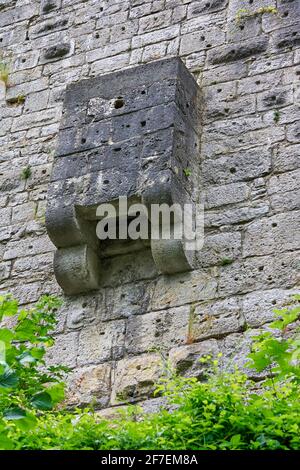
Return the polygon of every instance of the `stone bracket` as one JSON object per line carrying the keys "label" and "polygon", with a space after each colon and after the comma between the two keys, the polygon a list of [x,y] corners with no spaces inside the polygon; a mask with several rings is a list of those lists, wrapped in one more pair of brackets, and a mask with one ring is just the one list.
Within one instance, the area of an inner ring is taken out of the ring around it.
{"label": "stone bracket", "polygon": [[[47,199],[46,225],[49,236],[57,249],[54,259],[54,266],[56,279],[66,294],[72,295],[96,289],[101,286],[102,246],[96,235],[96,207],[102,203],[115,203],[120,196],[127,196],[128,200],[140,201],[149,208],[154,204],[195,203],[197,199],[196,189],[198,185],[200,116],[199,89],[194,79],[179,58],[166,59],[75,83],[67,87],[57,147]],[[154,261],[160,272],[169,274],[193,269],[193,254],[185,250],[184,240],[160,240],[149,240]]]}

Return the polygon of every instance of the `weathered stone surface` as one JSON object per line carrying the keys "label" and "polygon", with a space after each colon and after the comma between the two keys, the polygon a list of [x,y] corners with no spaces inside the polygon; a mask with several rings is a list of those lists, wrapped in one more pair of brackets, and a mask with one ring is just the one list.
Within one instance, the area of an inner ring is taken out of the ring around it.
{"label": "weathered stone surface", "polygon": [[274,290],[256,291],[244,296],[242,303],[242,310],[248,327],[258,327],[263,325],[268,322],[272,321],[276,318],[273,312],[274,309],[280,309],[289,305],[292,295],[297,292],[293,290],[273,289]]}
{"label": "weathered stone surface", "polygon": [[149,354],[132,358],[124,359],[118,362],[113,377],[113,386],[112,391],[111,404],[115,405],[124,402],[132,402],[151,396],[155,389],[155,385],[160,376],[163,374],[163,367],[162,360],[158,354]]}
{"label": "weathered stone surface", "polygon": [[211,188],[206,191],[206,208],[208,209],[220,206],[237,203],[243,201],[248,197],[249,193],[249,188],[247,184],[243,183],[237,184],[231,184],[223,186],[219,186],[216,188]]}
{"label": "weathered stone surface", "polygon": [[137,354],[147,352],[157,348],[162,351],[167,351],[171,346],[183,344],[187,341],[190,306],[173,308],[163,311],[148,313],[141,316],[130,317],[127,323],[125,342],[125,346],[127,354]]}
{"label": "weathered stone surface", "polygon": [[72,368],[76,366],[78,349],[78,333],[72,332],[70,333],[57,335],[55,339],[55,344],[49,350],[46,355],[47,363],[51,365],[60,364]]}
{"label": "weathered stone surface", "polygon": [[243,243],[243,257],[264,255],[297,249],[300,244],[300,233],[299,229],[300,223],[300,211],[294,211],[286,214],[280,214],[251,223],[246,230]]}
{"label": "weathered stone surface", "polygon": [[[95,290],[101,283],[101,265],[96,253],[98,242],[93,223],[96,219],[96,207],[101,203],[111,203],[121,196],[141,200],[150,210],[151,204],[168,204],[188,202],[192,191],[192,181],[197,175],[199,102],[197,85],[193,77],[178,58],[173,58],[92,79],[74,84],[67,89],[63,119],[48,198],[46,224],[49,236],[58,249],[55,256],[54,269],[59,284],[68,295]],[[189,271],[193,266],[193,261],[182,240],[151,240],[151,248],[154,261],[160,271],[166,273]],[[189,166],[192,177],[187,179],[185,171]],[[161,138],[167,129],[169,139]]]}
{"label": "weathered stone surface", "polygon": [[[130,317],[133,315],[139,315],[145,313],[148,309],[149,302],[152,289],[151,290],[152,285],[143,282],[138,284],[133,285],[129,291],[127,285],[116,288],[111,288],[106,291],[106,304],[105,311],[100,313],[102,321]],[[142,320],[138,320],[139,324]]]}
{"label": "weathered stone surface", "polygon": [[221,264],[230,264],[240,255],[241,251],[241,234],[238,232],[228,232],[223,233],[205,236],[204,245],[202,249],[197,253],[197,258],[199,265],[204,267],[217,265]]}
{"label": "weathered stone surface", "polygon": [[119,359],[123,355],[124,351],[125,323],[122,319],[114,322],[105,323],[100,325],[96,324],[91,325],[84,328],[79,332],[78,355],[78,365],[84,365],[101,363],[107,361]]}
{"label": "weathered stone surface", "polygon": [[202,300],[212,299],[216,295],[217,282],[212,274],[201,271],[195,271],[191,273],[176,275],[176,284],[174,283],[175,277],[169,278],[164,276],[159,279],[155,287],[150,308],[154,310],[175,306]]}
{"label": "weathered stone surface", "polygon": [[238,299],[233,297],[226,300],[198,304],[190,313],[189,326],[188,341],[191,342],[199,341],[208,338],[220,338],[230,333],[242,331],[245,325]]}
{"label": "weathered stone surface", "polygon": [[[86,199],[137,191],[132,178],[139,171],[135,160],[147,165],[148,156],[159,156],[152,165],[155,175],[162,171],[167,161],[180,170],[187,191],[206,192],[206,237],[203,249],[196,256],[196,270],[191,274],[165,277],[159,274],[149,247],[133,246],[103,246],[100,252],[103,287],[88,294],[64,297],[64,305],[57,314],[57,344],[48,358],[51,363],[63,362],[73,367],[78,388],[71,387],[74,405],[97,400],[97,407],[107,407],[112,385],[109,375],[118,371],[114,386],[114,397],[124,385],[149,412],[157,411],[162,403],[161,398],[147,399],[157,378],[150,375],[159,365],[153,358],[153,348],[167,358],[170,348],[183,374],[202,375],[198,359],[204,350],[222,350],[221,364],[227,371],[246,363],[252,335],[272,321],[272,309],[284,306],[292,293],[296,292],[300,265],[297,248],[298,225],[294,215],[300,208],[299,177],[299,95],[300,53],[298,48],[300,3],[295,0],[258,0],[242,5],[240,0],[109,0],[44,0],[38,2],[2,0],[0,10],[0,43],[3,61],[9,66],[8,86],[0,85],[0,242],[0,292],[16,295],[23,307],[34,302],[44,293],[62,295],[51,266],[54,246],[45,238],[45,208],[49,199],[47,191],[54,158],[52,177],[64,198],[82,188],[78,183],[82,178]],[[192,130],[194,117],[189,95],[177,89],[171,68],[164,74],[163,68],[156,72],[153,61],[179,55],[198,83],[201,108],[197,128]],[[177,122],[178,132],[169,127],[175,93],[189,128],[188,148],[182,138],[182,120]],[[149,66],[154,71],[141,77],[132,68],[128,87],[122,78],[127,68],[141,64]],[[195,340],[190,336],[192,309],[196,308],[199,339]],[[82,91],[82,81],[94,84],[97,93],[87,99]],[[69,97],[70,115],[62,114],[66,87],[72,83]],[[115,82],[108,75],[105,91],[96,75],[116,71]],[[61,134],[60,150],[67,152],[80,152],[53,158]],[[132,368],[127,382],[122,381],[132,360],[141,369]],[[127,101],[123,107],[113,108],[118,95]],[[109,137],[104,121],[117,142],[101,143]],[[21,173],[29,165],[32,176],[22,180]],[[277,14],[259,11],[269,6],[277,8]],[[63,228],[63,238],[70,237],[70,231]],[[79,129],[77,135],[71,133],[73,125]],[[142,373],[142,362],[150,366]],[[108,413],[124,407],[113,406]],[[48,49],[52,58],[43,58]],[[180,144],[173,153],[174,141]],[[190,177],[182,175],[189,168]],[[199,133],[201,147],[196,142]]]}
{"label": "weathered stone surface", "polygon": [[195,377],[200,380],[205,378],[205,373],[209,367],[209,359],[207,363],[199,361],[203,359],[210,357],[210,359],[215,359],[219,352],[217,340],[212,339],[180,347],[178,348],[171,349],[169,353],[169,358],[171,365],[177,373],[186,377]]}
{"label": "weathered stone surface", "polygon": [[69,405],[78,406],[82,406],[90,404],[97,407],[106,407],[109,403],[111,387],[111,364],[102,364],[100,365],[81,368],[73,372],[68,384],[67,394],[66,399]]}
{"label": "weathered stone surface", "polygon": [[246,293],[253,291],[264,289],[268,290],[274,288],[290,288],[297,284],[299,277],[300,267],[299,256],[299,252],[291,253],[286,253],[276,254],[275,258],[273,255],[249,258],[242,261],[233,263],[231,266],[226,266],[220,269],[219,289],[218,290],[219,295],[224,296]]}
{"label": "weathered stone surface", "polygon": [[254,178],[268,174],[271,168],[271,157],[270,152],[266,149],[255,150],[250,149],[240,153],[227,156],[222,156],[216,160],[208,159],[203,162],[202,167],[202,172],[204,183],[210,183],[219,185],[241,181],[248,181]]}
{"label": "weathered stone surface", "polygon": [[247,42],[241,45],[239,44],[233,44],[229,46],[223,46],[213,51],[209,51],[208,55],[208,59],[210,63],[214,65],[224,63],[235,61],[253,56],[257,54],[263,53],[267,48],[268,44],[267,38],[262,37],[258,39]]}

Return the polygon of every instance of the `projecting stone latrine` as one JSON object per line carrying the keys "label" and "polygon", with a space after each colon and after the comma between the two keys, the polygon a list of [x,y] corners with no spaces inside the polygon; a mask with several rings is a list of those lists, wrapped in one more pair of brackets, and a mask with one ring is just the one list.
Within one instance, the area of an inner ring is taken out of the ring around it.
{"label": "projecting stone latrine", "polygon": [[[225,367],[244,365],[252,334],[272,320],[272,310],[285,304],[297,290],[299,237],[300,63],[299,0],[2,0],[0,6],[0,146],[0,220],[1,292],[11,292],[24,305],[31,305],[44,293],[60,295],[64,300],[56,333],[56,343],[48,355],[49,363],[63,363],[71,368],[69,404],[82,405],[93,402],[98,409],[113,409],[128,401],[139,402],[147,409],[155,409],[161,399],[153,397],[154,384],[163,373],[166,359],[182,375],[201,377],[203,365],[197,360],[204,355],[222,353],[221,363]],[[172,200],[202,200],[205,205],[205,245],[192,264],[180,247],[170,251],[162,249],[166,260],[161,262],[154,245],[103,247],[93,242],[81,227],[92,226],[90,207],[122,195],[150,202],[160,200],[160,194],[170,194]],[[81,283],[71,263],[83,273],[88,257],[100,276]],[[167,173],[168,184],[160,190],[161,176]],[[147,194],[148,181],[155,190]],[[158,159],[150,159],[154,149]]]}

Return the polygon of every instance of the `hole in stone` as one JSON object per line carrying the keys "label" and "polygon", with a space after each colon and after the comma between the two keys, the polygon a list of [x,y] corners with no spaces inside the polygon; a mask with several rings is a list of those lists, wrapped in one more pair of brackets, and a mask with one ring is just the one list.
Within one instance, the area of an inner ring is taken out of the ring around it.
{"label": "hole in stone", "polygon": [[33,247],[33,245],[29,245],[29,249],[32,249]]}
{"label": "hole in stone", "polygon": [[85,144],[86,142],[86,138],[82,138],[81,141],[82,144]]}
{"label": "hole in stone", "polygon": [[46,169],[43,169],[42,172],[42,174],[46,174]]}
{"label": "hole in stone", "polygon": [[257,85],[259,85],[261,83],[260,80],[258,80],[254,83]]}
{"label": "hole in stone", "polygon": [[276,305],[277,303],[277,301],[276,300],[272,300],[272,305]]}
{"label": "hole in stone", "polygon": [[277,223],[273,222],[275,223],[272,223],[272,227],[275,227],[273,228],[277,227]]}
{"label": "hole in stone", "polygon": [[103,10],[103,7],[100,7],[100,12],[104,11]]}
{"label": "hole in stone", "polygon": [[238,139],[238,140],[239,143],[243,143],[243,140],[242,139]]}
{"label": "hole in stone", "polygon": [[4,41],[3,40],[3,38],[0,38],[0,42]]}
{"label": "hole in stone", "polygon": [[229,112],[229,108],[225,108],[224,111],[226,114]]}
{"label": "hole in stone", "polygon": [[115,150],[113,151],[117,152],[121,151],[121,147],[118,147],[113,149]]}
{"label": "hole in stone", "polygon": [[259,266],[258,270],[259,268],[259,271],[263,271],[264,270],[264,266]]}
{"label": "hole in stone", "polygon": [[235,174],[236,172],[236,168],[232,167],[231,169],[230,167],[230,173]]}
{"label": "hole in stone", "polygon": [[119,109],[123,107],[124,106],[124,102],[123,98],[119,97],[115,100],[114,107],[115,109]]}
{"label": "hole in stone", "polygon": [[235,54],[235,50],[231,50],[230,52],[230,56],[231,55]]}
{"label": "hole in stone", "polygon": [[283,13],[283,17],[287,17],[289,14],[289,12],[287,11]]}
{"label": "hole in stone", "polygon": [[146,125],[146,121],[142,121],[141,123],[141,127],[145,127]]}
{"label": "hole in stone", "polygon": [[142,90],[141,94],[144,95],[146,93],[145,90]]}
{"label": "hole in stone", "polygon": [[205,6],[207,8],[208,8],[212,5],[210,3],[206,3]]}
{"label": "hole in stone", "polygon": [[240,30],[244,30],[244,25],[240,25]]}
{"label": "hole in stone", "polygon": [[128,124],[127,123],[126,128],[130,128],[130,124]]}
{"label": "hole in stone", "polygon": [[201,39],[203,42],[205,40],[205,36],[201,36],[200,40]]}
{"label": "hole in stone", "polygon": [[293,38],[294,37],[298,34],[297,33],[296,31],[292,33]]}
{"label": "hole in stone", "polygon": [[142,369],[141,368],[141,365],[137,365],[136,368],[138,370]]}
{"label": "hole in stone", "polygon": [[109,184],[109,180],[107,179],[106,178],[103,182],[103,184]]}
{"label": "hole in stone", "polygon": [[27,30],[25,40],[29,40],[29,34]]}
{"label": "hole in stone", "polygon": [[84,302],[82,304],[82,308],[86,308],[87,304],[88,303]]}
{"label": "hole in stone", "polygon": [[125,297],[125,294],[123,292],[120,297],[122,299],[126,298]]}
{"label": "hole in stone", "polygon": [[22,63],[25,63],[26,62],[26,58],[22,58]]}
{"label": "hole in stone", "polygon": [[271,99],[273,101],[277,100],[276,99],[276,96],[272,96]]}
{"label": "hole in stone", "polygon": [[222,92],[222,89],[218,89],[217,91],[218,93]]}
{"label": "hole in stone", "polygon": [[123,31],[125,31],[125,26],[124,26],[120,29]]}
{"label": "hole in stone", "polygon": [[186,108],[189,108],[189,103],[186,103]]}
{"label": "hole in stone", "polygon": [[253,1],[255,0],[249,0],[249,4],[253,4]]}
{"label": "hole in stone", "polygon": [[95,38],[98,39],[99,39],[100,36],[99,33],[95,33]]}
{"label": "hole in stone", "polygon": [[211,44],[207,44],[206,47],[209,48],[213,46]]}
{"label": "hole in stone", "polygon": [[237,277],[235,277],[234,280],[237,281],[240,279]]}

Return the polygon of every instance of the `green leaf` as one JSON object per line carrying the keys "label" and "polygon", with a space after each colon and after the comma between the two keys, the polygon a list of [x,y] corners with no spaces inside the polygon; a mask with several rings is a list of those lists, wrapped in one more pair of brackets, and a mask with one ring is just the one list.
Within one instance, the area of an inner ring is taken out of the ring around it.
{"label": "green leaf", "polygon": [[24,419],[22,418],[26,417],[26,411],[22,409],[19,407],[13,407],[15,408],[10,408],[6,410],[4,410],[3,415],[3,417],[7,420],[15,420]]}
{"label": "green leaf", "polygon": [[0,450],[12,450],[14,447],[13,441],[7,437],[4,433],[0,433]]}
{"label": "green leaf", "polygon": [[29,351],[26,351],[23,353],[17,358],[20,363],[20,364],[25,365],[32,364],[30,363],[35,363],[37,362],[36,358],[33,357]]}
{"label": "green leaf", "polygon": [[58,383],[48,388],[47,387],[47,392],[50,396],[52,401],[53,406],[54,405],[62,401],[65,397],[65,387],[63,383]]}
{"label": "green leaf", "polygon": [[14,337],[14,333],[10,330],[7,328],[1,328],[0,331],[0,341],[2,341],[7,344],[11,342]]}
{"label": "green leaf", "polygon": [[16,314],[18,310],[18,302],[15,300],[11,300],[7,297],[0,296],[0,322],[4,316],[12,316]]}
{"label": "green leaf", "polygon": [[230,442],[232,447],[237,447],[240,443],[241,439],[241,435],[240,434],[236,434],[231,437]]}
{"label": "green leaf", "polygon": [[15,387],[18,383],[18,378],[16,373],[11,369],[7,367],[6,367],[5,371],[0,376],[0,388],[11,388]]}
{"label": "green leaf", "polygon": [[25,417],[21,419],[14,421],[14,423],[21,431],[26,432],[35,427],[37,420],[33,414],[27,412]]}
{"label": "green leaf", "polygon": [[52,399],[50,394],[46,392],[42,392],[37,394],[31,399],[31,403],[34,408],[41,410],[50,410],[53,408],[53,404]]}

